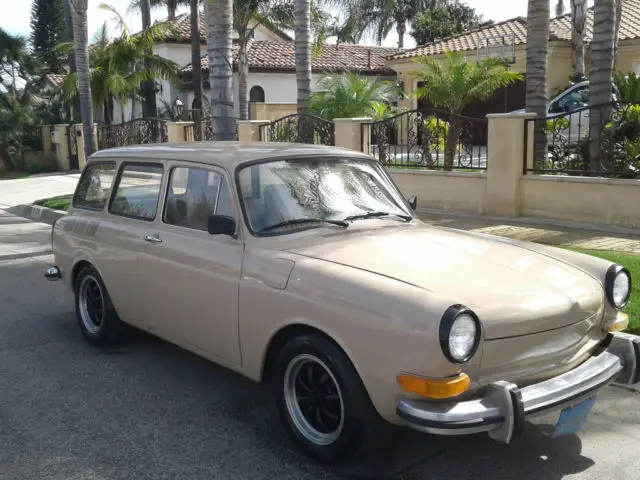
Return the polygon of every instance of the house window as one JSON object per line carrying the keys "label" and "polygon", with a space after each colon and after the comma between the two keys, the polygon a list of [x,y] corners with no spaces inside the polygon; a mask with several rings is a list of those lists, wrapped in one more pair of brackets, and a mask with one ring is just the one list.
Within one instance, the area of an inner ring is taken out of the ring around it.
{"label": "house window", "polygon": [[255,86],[250,89],[249,98],[250,96],[249,101],[251,102],[264,103],[265,101],[265,93],[262,87],[258,86]]}

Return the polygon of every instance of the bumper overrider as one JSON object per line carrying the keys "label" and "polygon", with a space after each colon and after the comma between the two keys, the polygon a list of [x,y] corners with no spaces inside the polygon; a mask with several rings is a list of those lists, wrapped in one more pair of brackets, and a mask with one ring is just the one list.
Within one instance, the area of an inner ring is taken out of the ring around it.
{"label": "bumper overrider", "polygon": [[500,381],[491,384],[484,398],[459,402],[431,403],[421,400],[401,400],[397,406],[397,414],[412,428],[432,434],[447,435],[460,435],[487,432],[495,440],[509,444],[522,431],[525,420],[572,406],[592,396],[611,383],[630,385],[640,383],[640,337],[620,332],[610,333],[608,347],[573,370],[545,381],[522,388],[510,382]]}

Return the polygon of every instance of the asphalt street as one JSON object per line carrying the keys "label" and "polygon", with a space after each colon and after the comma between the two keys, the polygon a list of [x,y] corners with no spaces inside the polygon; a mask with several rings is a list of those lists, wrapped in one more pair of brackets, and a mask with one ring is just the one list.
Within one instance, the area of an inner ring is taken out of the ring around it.
{"label": "asphalt street", "polygon": [[85,343],[75,323],[72,294],[60,284],[43,279],[43,268],[50,260],[50,226],[0,212],[0,480],[58,479],[63,480],[160,479],[342,479],[358,475],[404,479],[505,479],[534,480],[640,478],[640,394],[612,386],[604,391],[581,435],[552,440],[544,435],[555,416],[527,426],[522,439],[510,446],[494,443],[484,434],[465,438],[430,437],[402,430],[396,432],[388,450],[370,459],[359,472],[337,472],[318,465],[301,455],[288,440],[274,410],[270,390],[144,333],[135,333],[120,347],[100,350]]}

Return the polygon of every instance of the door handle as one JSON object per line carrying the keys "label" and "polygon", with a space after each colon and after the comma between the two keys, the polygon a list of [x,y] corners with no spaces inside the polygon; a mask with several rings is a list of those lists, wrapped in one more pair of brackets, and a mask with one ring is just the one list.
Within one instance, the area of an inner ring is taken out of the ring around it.
{"label": "door handle", "polygon": [[152,236],[152,235],[145,234],[144,236],[144,240],[147,242],[152,243],[162,243],[162,239],[157,235]]}

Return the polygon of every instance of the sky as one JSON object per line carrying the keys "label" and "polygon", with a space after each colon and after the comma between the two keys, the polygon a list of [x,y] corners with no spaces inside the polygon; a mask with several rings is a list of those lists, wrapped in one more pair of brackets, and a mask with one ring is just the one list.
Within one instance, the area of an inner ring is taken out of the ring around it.
{"label": "sky", "polygon": [[[468,5],[473,8],[486,19],[497,21],[504,20],[518,16],[527,16],[527,0],[512,0],[508,1],[492,0],[462,0]],[[0,26],[13,34],[19,34],[28,35],[30,30],[30,22],[31,0],[22,0],[15,2],[11,2],[11,7],[4,9],[0,19]],[[90,39],[103,23],[111,19],[113,15],[99,8],[103,0],[89,0],[88,21],[88,30]],[[133,32],[141,28],[140,15],[125,14],[125,18]],[[124,15],[131,0],[111,0],[109,3],[115,7],[118,12]],[[152,21],[166,17],[166,9],[153,9],[152,14]],[[384,45],[396,46],[398,38],[393,31],[385,40]],[[408,33],[405,37],[405,48],[414,47],[415,43]],[[179,13],[189,10],[185,7],[179,10]],[[565,4],[568,8],[569,1],[565,0]],[[555,6],[556,0],[550,0]],[[7,3],[11,0],[1,0]]]}

